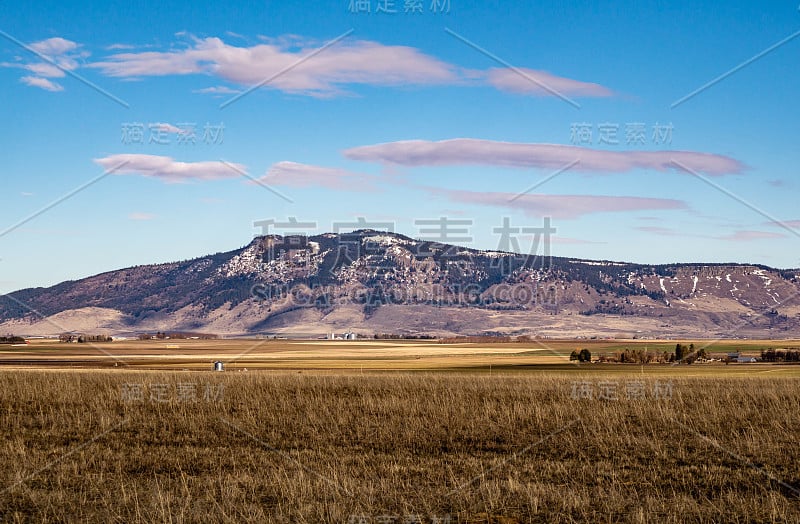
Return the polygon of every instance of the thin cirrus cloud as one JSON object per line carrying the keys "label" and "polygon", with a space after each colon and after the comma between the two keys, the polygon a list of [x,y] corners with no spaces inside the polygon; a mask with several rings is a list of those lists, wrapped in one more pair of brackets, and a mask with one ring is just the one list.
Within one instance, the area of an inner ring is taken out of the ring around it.
{"label": "thin cirrus cloud", "polygon": [[682,236],[682,233],[674,229],[660,226],[640,226],[633,229],[651,234],[662,236]]}
{"label": "thin cirrus cloud", "polygon": [[[359,40],[355,41],[343,40],[323,49],[318,41],[294,35],[289,37],[263,38],[263,43],[243,47],[227,44],[219,37],[193,38],[189,47],[164,51],[136,51],[134,46],[118,43],[104,48],[112,54],[84,66],[97,69],[106,76],[131,79],[153,76],[184,75],[208,75],[242,86],[259,85],[270,79],[263,87],[290,93],[324,97],[346,94],[348,85],[392,86],[425,85],[489,85],[500,91],[532,96],[610,97],[615,95],[609,88],[598,84],[558,76],[549,72],[520,67],[492,68],[483,71],[470,69],[451,64],[410,46],[386,45],[373,41]],[[36,76],[25,77],[24,83],[52,91],[63,90],[59,84],[42,79],[64,77],[64,70],[72,71],[80,66],[77,59],[89,56],[78,43],[58,37],[29,44],[33,50],[55,61],[58,67],[40,59],[25,63],[4,63],[0,65],[25,68]],[[194,91],[213,95],[234,94],[240,91],[227,86],[213,86]],[[317,54],[307,60],[303,60],[313,52]]]}
{"label": "thin cirrus cloud", "polygon": [[318,187],[337,190],[352,191],[371,191],[375,189],[375,181],[376,177],[341,169],[318,166],[286,161],[282,161],[271,166],[266,174],[257,181],[270,185],[288,186],[301,188],[312,187]]}
{"label": "thin cirrus cloud", "polygon": [[195,90],[192,92],[203,94],[223,95],[228,94],[237,94],[241,92],[240,90],[230,88],[226,86],[213,86],[209,87]]}
{"label": "thin cirrus cloud", "polygon": [[106,46],[106,50],[114,51],[121,50],[131,50],[136,48],[136,46],[128,44],[115,43],[110,45]]}
{"label": "thin cirrus cloud", "polygon": [[150,125],[151,129],[162,133],[177,134],[186,134],[190,131],[187,129],[181,128],[168,123],[155,123]]}
{"label": "thin cirrus cloud", "polygon": [[574,219],[597,213],[624,212],[647,210],[683,210],[688,208],[687,204],[679,200],[647,197],[623,196],[583,195],[517,194],[501,192],[478,192],[463,190],[452,190],[437,188],[426,188],[430,193],[444,197],[452,201],[467,204],[517,209],[530,216],[543,217],[547,216],[560,219]]}
{"label": "thin cirrus cloud", "polygon": [[655,235],[673,237],[679,236],[684,237],[693,237],[738,242],[745,242],[770,239],[784,238],[787,236],[779,233],[751,230],[737,230],[730,234],[718,236],[701,235],[660,226],[641,226],[634,229]]}
{"label": "thin cirrus cloud", "polygon": [[31,48],[40,53],[47,56],[61,56],[77,49],[79,45],[72,41],[59,37],[55,37],[30,44]]}
{"label": "thin cirrus cloud", "polygon": [[[558,76],[548,72],[524,68],[492,68],[485,71],[475,71],[448,63],[410,46],[385,45],[372,41],[342,41],[326,48],[307,61],[302,59],[320,48],[319,42],[293,35],[289,38],[264,38],[264,43],[246,47],[231,45],[216,37],[194,40],[190,47],[181,50],[117,53],[90,65],[108,76],[126,78],[173,75],[208,74],[242,86],[260,84],[269,79],[265,87],[292,93],[326,97],[346,93],[345,85],[397,86],[418,85],[489,85],[501,91],[534,96],[564,96],[606,97],[615,95],[611,90],[601,85]],[[237,91],[223,86],[217,86],[196,91],[213,94],[225,94]]]}
{"label": "thin cirrus cloud", "polygon": [[343,151],[344,156],[352,160],[374,162],[389,166],[417,167],[430,166],[483,165],[513,168],[531,168],[558,169],[574,163],[572,170],[599,173],[616,173],[639,169],[663,171],[670,170],[684,171],[688,169],[714,176],[742,173],[746,167],[736,159],[716,154],[688,151],[607,151],[568,145],[533,143],[518,143],[466,138],[439,141],[411,140],[356,147]]}
{"label": "thin cirrus cloud", "polygon": [[240,164],[228,163],[216,161],[183,162],[177,161],[170,157],[142,154],[117,154],[93,160],[95,163],[117,175],[136,175],[159,179],[168,183],[179,183],[197,180],[202,181],[235,178],[242,176],[246,171],[246,167]]}
{"label": "thin cirrus cloud", "polygon": [[[607,242],[570,237],[567,237],[556,234],[549,238],[549,242],[553,244],[568,245],[580,245],[603,244],[607,244]],[[533,235],[524,234],[518,236],[518,240],[529,242],[538,242],[539,240]]]}
{"label": "thin cirrus cloud", "polygon": [[749,241],[770,239],[785,238],[785,235],[778,233],[753,230],[739,230],[728,235],[715,237],[720,240],[735,241]]}
{"label": "thin cirrus cloud", "polygon": [[37,77],[31,76],[24,76],[19,80],[23,83],[29,86],[42,88],[48,91],[54,92],[63,91],[63,86],[46,78]]}
{"label": "thin cirrus cloud", "polygon": [[540,71],[524,68],[491,68],[485,74],[487,83],[500,90],[519,94],[535,96],[550,96],[557,94],[584,97],[610,97],[614,95],[613,91],[599,84],[585,82],[557,76],[545,71]]}
{"label": "thin cirrus cloud", "polygon": [[219,38],[212,37],[195,41],[193,46],[186,49],[162,52],[119,53],[90,65],[108,76],[128,78],[136,77],[196,74],[210,74],[240,85],[255,85],[272,78],[267,86],[287,92],[326,96],[342,93],[341,86],[348,84],[361,84],[391,86],[430,84],[450,84],[459,80],[456,68],[414,48],[405,46],[388,46],[368,41],[344,42],[327,48],[310,59],[299,63],[302,58],[319,47],[307,45],[298,49],[290,49],[284,45],[260,44],[249,47],[239,47],[227,44]]}
{"label": "thin cirrus cloud", "polygon": [[787,220],[783,221],[769,221],[762,224],[766,226],[781,227],[788,227],[794,229],[800,229],[800,220]]}
{"label": "thin cirrus cloud", "polygon": [[81,46],[75,42],[59,37],[54,37],[48,39],[32,43],[28,47],[37,54],[33,56],[27,61],[0,63],[1,67],[11,67],[24,69],[32,74],[21,77],[19,81],[26,85],[39,88],[53,92],[64,91],[63,85],[49,79],[56,78],[62,78],[66,75],[66,71],[73,71],[79,67],[79,60],[89,56],[88,52],[81,50]]}

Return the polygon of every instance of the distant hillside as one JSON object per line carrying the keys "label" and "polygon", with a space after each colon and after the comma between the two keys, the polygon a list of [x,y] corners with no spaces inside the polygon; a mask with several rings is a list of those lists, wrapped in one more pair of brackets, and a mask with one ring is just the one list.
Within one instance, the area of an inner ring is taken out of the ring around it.
{"label": "distant hillside", "polygon": [[728,264],[700,264],[650,265],[560,258],[544,259],[503,252],[474,250],[450,245],[415,240],[398,234],[365,230],[339,235],[259,237],[242,249],[182,262],[128,268],[43,288],[21,290],[0,299],[0,329],[17,334],[49,334],[73,330],[96,330],[114,333],[163,330],[206,331],[225,334],[290,333],[312,334],[351,329],[358,332],[429,333],[438,335],[500,333],[548,336],[638,336],[779,337],[800,336],[800,283],[796,271],[778,270],[758,265]]}

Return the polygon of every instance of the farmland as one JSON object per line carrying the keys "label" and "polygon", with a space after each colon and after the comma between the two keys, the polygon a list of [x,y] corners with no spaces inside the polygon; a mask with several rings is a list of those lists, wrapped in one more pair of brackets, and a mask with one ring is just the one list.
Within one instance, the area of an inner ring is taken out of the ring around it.
{"label": "farmland", "polygon": [[[800,429],[800,366],[761,364],[627,365],[570,363],[566,356],[577,347],[574,340],[501,344],[438,344],[428,341],[216,341],[126,341],[92,346],[39,341],[26,347],[4,348],[0,357],[0,432],[0,516],[1,520],[145,522],[492,522],[577,522],[726,521],[787,522],[800,520],[800,450],[796,442]],[[796,347],[797,342],[748,341],[713,344],[714,351]],[[584,341],[593,353],[634,347],[639,341]],[[228,362],[224,374],[210,371],[213,360]]]}
{"label": "farmland", "polygon": [[[631,368],[624,366],[597,364],[579,366],[569,360],[570,352],[587,347],[595,357],[625,350],[646,350],[653,353],[673,352],[676,343],[688,344],[694,341],[590,340],[536,340],[506,343],[438,343],[434,340],[367,340],[352,341],[252,339],[248,340],[230,339],[226,340],[171,340],[119,341],[111,343],[61,344],[54,340],[36,340],[24,347],[0,347],[0,368],[91,369],[118,368],[146,370],[180,370],[203,371],[211,369],[213,361],[224,361],[228,371],[285,370],[337,372],[386,371],[480,371],[484,370],[551,371],[563,369],[581,373],[610,373],[629,372]],[[800,372],[800,366],[750,365],[725,366],[719,363],[688,366],[650,365],[643,367],[642,373],[696,375],[749,373],[755,370],[794,376]],[[729,351],[755,356],[767,348],[800,349],[800,341],[738,340],[711,341],[695,341],[698,348],[704,347],[710,356],[724,357]]]}

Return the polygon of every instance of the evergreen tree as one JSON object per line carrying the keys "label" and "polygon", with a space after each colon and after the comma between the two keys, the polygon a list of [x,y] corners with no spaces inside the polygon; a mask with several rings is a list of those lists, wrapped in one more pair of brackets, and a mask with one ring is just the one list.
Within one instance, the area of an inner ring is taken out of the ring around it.
{"label": "evergreen tree", "polygon": [[675,360],[679,362],[683,360],[684,356],[685,346],[682,346],[679,342],[677,345],[676,343],[675,354]]}

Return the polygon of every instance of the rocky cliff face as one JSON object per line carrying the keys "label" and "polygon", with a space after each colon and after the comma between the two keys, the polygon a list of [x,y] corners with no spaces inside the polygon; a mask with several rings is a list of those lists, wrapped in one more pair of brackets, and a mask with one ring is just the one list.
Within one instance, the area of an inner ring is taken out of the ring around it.
{"label": "rocky cliff face", "polygon": [[347,329],[368,333],[379,332],[445,334],[495,332],[549,336],[749,336],[780,337],[800,335],[800,283],[796,272],[751,265],[689,264],[652,266],[616,262],[534,257],[494,251],[482,251],[412,239],[398,234],[366,230],[339,235],[327,234],[310,237],[261,236],[242,249],[183,262],[128,268],[50,287],[22,290],[0,299],[0,328],[17,333],[35,334],[88,329],[115,332],[130,332],[160,329],[202,330],[236,334],[275,333],[315,334]]}

